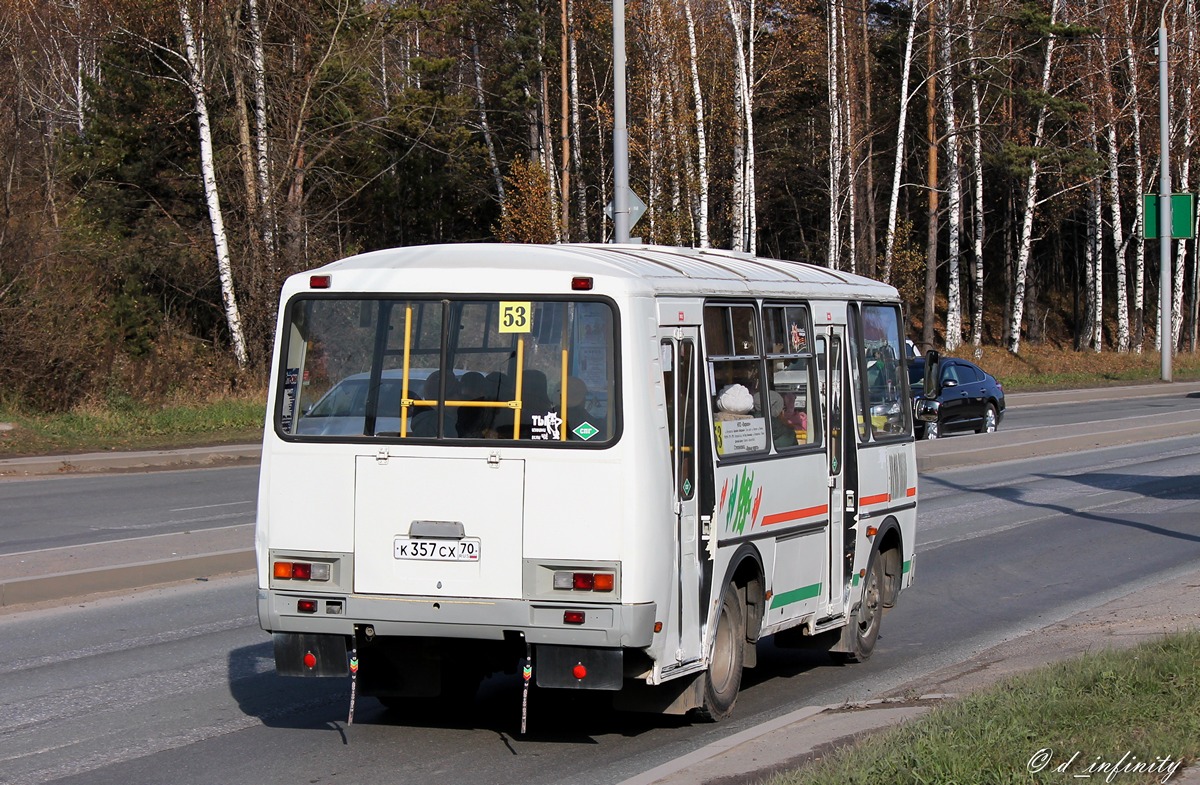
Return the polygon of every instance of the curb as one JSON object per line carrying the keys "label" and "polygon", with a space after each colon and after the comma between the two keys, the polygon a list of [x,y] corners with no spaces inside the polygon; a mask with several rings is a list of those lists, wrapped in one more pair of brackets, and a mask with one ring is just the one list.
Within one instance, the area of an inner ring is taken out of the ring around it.
{"label": "curb", "polygon": [[256,567],[254,549],[243,549],[107,567],[103,567],[0,582],[0,608],[79,597],[96,593],[131,590],[211,576],[254,571]]}

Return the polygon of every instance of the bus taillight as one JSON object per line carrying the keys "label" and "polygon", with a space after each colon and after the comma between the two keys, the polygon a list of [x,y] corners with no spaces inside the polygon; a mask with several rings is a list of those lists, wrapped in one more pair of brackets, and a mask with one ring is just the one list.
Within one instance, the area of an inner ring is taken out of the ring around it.
{"label": "bus taillight", "polygon": [[330,564],[318,562],[314,563],[304,562],[278,561],[273,563],[273,575],[275,579],[286,580],[321,581],[329,581],[331,574]]}
{"label": "bus taillight", "polygon": [[612,592],[615,588],[615,573],[572,572],[560,571],[553,574],[553,587],[557,590],[567,590],[605,592]]}

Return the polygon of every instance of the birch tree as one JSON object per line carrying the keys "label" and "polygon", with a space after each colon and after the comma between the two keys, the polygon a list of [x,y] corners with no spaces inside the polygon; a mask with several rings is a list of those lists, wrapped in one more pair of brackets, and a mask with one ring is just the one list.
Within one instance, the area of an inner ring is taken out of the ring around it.
{"label": "birch tree", "polygon": [[194,25],[187,0],[178,0],[178,10],[185,48],[186,82],[193,98],[197,120],[202,178],[216,254],[217,267],[226,319],[235,358],[239,367],[245,368],[249,361],[234,284],[231,259],[217,184],[211,125],[208,109],[206,66],[204,58],[205,39],[203,27]]}
{"label": "birch tree", "polygon": [[[1029,170],[1024,184],[1022,221],[1018,243],[1010,326],[1009,349],[1013,354],[1019,354],[1028,270],[1033,240],[1033,228],[1038,192],[1038,177],[1040,165],[1038,151],[1044,140],[1048,109],[1044,101],[1038,110],[1036,123],[1032,139],[1033,154],[1029,163]],[[1040,84],[1042,95],[1049,95],[1051,72],[1055,47],[1057,39],[1053,29],[1059,9],[1059,0],[1051,0]]]}
{"label": "birch tree", "polygon": [[[1117,131],[1118,114],[1114,97],[1113,70],[1107,40],[1101,40],[1099,46],[1103,67],[1101,89],[1107,114],[1106,129],[1110,220],[1115,259],[1116,280],[1117,352],[1128,353],[1131,343],[1130,334],[1127,277],[1127,239],[1124,233],[1121,199],[1120,174],[1120,148]],[[1130,239],[1137,231],[1136,221],[1130,232]]]}
{"label": "birch tree", "polygon": [[827,45],[828,56],[827,61],[829,128],[828,166],[829,184],[829,244],[827,254],[827,266],[832,269],[839,269],[841,234],[841,204],[843,197],[842,169],[845,153],[845,141],[842,120],[842,103],[839,22],[842,11],[841,4],[835,0],[829,0],[826,5],[828,18]]}
{"label": "birch tree", "polygon": [[948,252],[947,262],[948,272],[948,307],[946,321],[945,347],[948,352],[956,351],[961,343],[962,330],[961,319],[960,256],[962,213],[959,133],[955,107],[953,58],[949,25],[950,0],[945,0],[942,7],[940,30],[942,100],[944,120],[946,131]]}
{"label": "birch tree", "polygon": [[905,38],[905,47],[901,65],[899,96],[899,115],[896,131],[896,150],[893,166],[891,190],[885,235],[885,251],[882,278],[885,282],[891,282],[895,253],[896,228],[898,216],[898,208],[905,155],[905,146],[908,108],[911,97],[909,93],[909,82],[912,64],[913,48],[920,1],[914,0],[910,12]]}
{"label": "birch tree", "polygon": [[972,167],[974,203],[972,213],[973,220],[972,249],[973,290],[972,305],[972,344],[975,348],[976,360],[981,357],[982,338],[984,314],[984,275],[983,254],[985,229],[984,196],[985,181],[982,131],[983,127],[979,66],[979,60],[976,54],[975,28],[976,24],[976,0],[965,0],[966,29],[972,126]]}
{"label": "birch tree", "polygon": [[[1186,30],[1186,45],[1184,57],[1176,68],[1175,79],[1177,85],[1182,85],[1182,98],[1177,104],[1177,116],[1182,115],[1182,134],[1175,134],[1176,138],[1183,136],[1178,148],[1184,151],[1179,166],[1179,192],[1191,193],[1190,173],[1191,165],[1191,152],[1196,141],[1195,124],[1193,119],[1194,105],[1194,84],[1197,40],[1196,27],[1195,0],[1187,0],[1184,9],[1184,23],[1180,25],[1177,18],[1172,28]],[[1185,275],[1188,242],[1176,242],[1173,279],[1174,283],[1172,310],[1172,347],[1179,348],[1183,321]]]}
{"label": "birch tree", "polygon": [[699,247],[704,248],[710,247],[709,232],[709,180],[707,138],[705,123],[704,101],[700,82],[695,25],[691,4],[691,0],[684,0],[684,7],[688,41],[689,61],[693,98],[697,155],[698,204],[696,221]]}
{"label": "birch tree", "polygon": [[[1146,180],[1141,134],[1141,106],[1140,73],[1138,61],[1139,54],[1134,47],[1134,36],[1135,20],[1131,6],[1133,0],[1120,0],[1124,24],[1123,28],[1125,61],[1128,77],[1128,85],[1133,124],[1132,144],[1135,175],[1139,198],[1135,199],[1135,222],[1130,235],[1136,235],[1144,225],[1144,210],[1140,194],[1145,192]],[[1144,305],[1145,297],[1145,243],[1134,241],[1134,287],[1133,306],[1134,332],[1133,343],[1135,352],[1140,353],[1143,349],[1145,321]]]}

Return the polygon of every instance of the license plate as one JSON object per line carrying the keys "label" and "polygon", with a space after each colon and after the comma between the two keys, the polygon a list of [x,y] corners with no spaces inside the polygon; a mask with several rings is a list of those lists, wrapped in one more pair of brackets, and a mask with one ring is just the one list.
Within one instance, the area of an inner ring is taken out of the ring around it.
{"label": "license plate", "polygon": [[399,559],[426,561],[480,561],[480,538],[466,538],[458,540],[417,539],[401,536],[394,539],[394,558]]}

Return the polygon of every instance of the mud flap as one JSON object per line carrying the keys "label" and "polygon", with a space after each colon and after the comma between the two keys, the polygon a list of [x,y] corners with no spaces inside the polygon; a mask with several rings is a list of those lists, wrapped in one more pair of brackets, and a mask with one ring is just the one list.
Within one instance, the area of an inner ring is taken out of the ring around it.
{"label": "mud flap", "polygon": [[549,645],[541,644],[536,646],[536,681],[538,686],[544,688],[588,689],[597,690],[620,690],[623,682],[623,654],[622,649]]}
{"label": "mud flap", "polygon": [[305,633],[273,633],[276,672],[283,676],[322,677],[336,677],[349,675],[347,638],[341,635]]}

